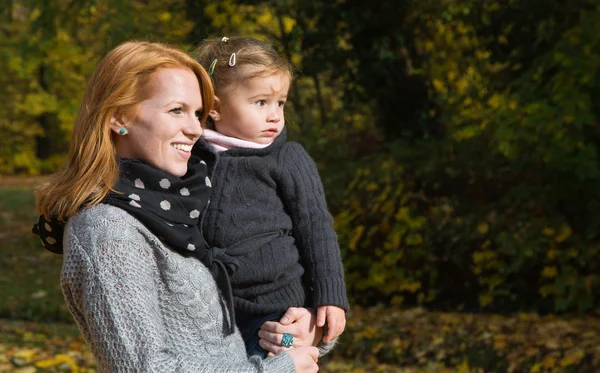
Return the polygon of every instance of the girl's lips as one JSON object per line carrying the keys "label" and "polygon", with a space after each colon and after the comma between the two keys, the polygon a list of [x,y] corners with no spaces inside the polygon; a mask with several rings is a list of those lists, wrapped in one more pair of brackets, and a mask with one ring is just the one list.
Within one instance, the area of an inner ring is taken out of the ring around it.
{"label": "girl's lips", "polygon": [[263,131],[264,134],[271,137],[274,136],[276,136],[278,132],[276,129],[271,129]]}

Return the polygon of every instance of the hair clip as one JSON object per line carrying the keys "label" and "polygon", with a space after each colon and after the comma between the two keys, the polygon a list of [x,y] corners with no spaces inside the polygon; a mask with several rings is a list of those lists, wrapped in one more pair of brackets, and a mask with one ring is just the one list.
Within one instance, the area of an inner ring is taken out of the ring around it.
{"label": "hair clip", "polygon": [[221,41],[226,43],[227,41],[228,43],[229,38],[225,36],[221,39]]}
{"label": "hair clip", "polygon": [[214,59],[209,68],[208,74],[211,75],[215,72],[214,71],[217,61],[217,59]]}
{"label": "hair clip", "polygon": [[236,62],[236,54],[235,52],[231,54],[228,64],[232,67],[235,66]]}

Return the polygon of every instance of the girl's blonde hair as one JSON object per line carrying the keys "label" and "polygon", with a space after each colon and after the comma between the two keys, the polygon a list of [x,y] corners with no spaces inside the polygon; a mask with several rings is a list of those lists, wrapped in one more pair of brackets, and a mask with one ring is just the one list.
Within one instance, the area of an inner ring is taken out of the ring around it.
{"label": "girl's blonde hair", "polygon": [[[209,72],[217,96],[224,94],[229,87],[236,83],[258,76],[281,74],[288,77],[291,84],[294,77],[294,66],[278,53],[273,45],[253,38],[232,36],[227,38],[210,38],[203,41],[200,46],[193,51],[192,56]],[[248,65],[264,67],[264,69],[252,75],[239,68]],[[235,65],[231,66],[229,61],[233,62],[232,53],[235,53]],[[213,122],[209,116],[207,123],[211,128]]]}
{"label": "girl's blonde hair", "polygon": [[196,76],[200,86],[203,107],[200,119],[203,124],[214,102],[214,93],[210,78],[202,66],[187,54],[179,49],[165,44],[140,41],[130,41],[122,44],[113,49],[100,61],[91,77],[79,111],[74,124],[68,157],[61,169],[39,188],[37,206],[39,213],[49,218],[53,217],[63,221],[78,212],[82,207],[95,205],[101,202],[111,190],[118,178],[119,171],[113,138],[114,134],[110,128],[111,118],[116,115],[126,117],[135,116],[138,104],[149,94],[145,90],[147,84],[159,68],[181,68],[191,70]]}

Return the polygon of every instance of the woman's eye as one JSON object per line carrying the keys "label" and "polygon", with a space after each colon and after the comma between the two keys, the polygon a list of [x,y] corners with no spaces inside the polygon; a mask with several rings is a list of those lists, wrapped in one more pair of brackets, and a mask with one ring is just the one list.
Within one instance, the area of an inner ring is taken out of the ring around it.
{"label": "woman's eye", "polygon": [[283,107],[284,106],[286,102],[284,101],[280,101],[278,102],[279,106],[279,107]]}
{"label": "woman's eye", "polygon": [[195,111],[195,116],[199,119],[201,119],[202,115],[202,111],[200,109],[199,111]]}
{"label": "woman's eye", "polygon": [[180,107],[176,108],[173,109],[169,111],[172,113],[177,114],[182,114],[182,108]]}
{"label": "woman's eye", "polygon": [[256,102],[256,105],[261,106],[265,106],[266,104],[266,100],[260,100]]}

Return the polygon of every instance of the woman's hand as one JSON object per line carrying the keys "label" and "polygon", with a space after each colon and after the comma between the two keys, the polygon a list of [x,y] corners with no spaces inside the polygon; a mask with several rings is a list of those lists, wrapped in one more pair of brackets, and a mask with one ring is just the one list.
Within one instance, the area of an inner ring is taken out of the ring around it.
{"label": "woman's hand", "polygon": [[261,347],[269,352],[269,357],[282,351],[288,351],[290,348],[282,346],[283,337],[284,333],[290,334],[293,338],[293,342],[291,347],[310,346],[315,346],[320,342],[324,329],[316,326],[316,315],[312,312],[304,308],[290,307],[279,322],[268,321],[263,324],[258,334],[260,338],[259,343]]}
{"label": "woman's hand", "polygon": [[316,347],[302,346],[289,350],[288,353],[294,362],[297,373],[314,373],[318,372],[319,368],[317,364],[319,352]]}

